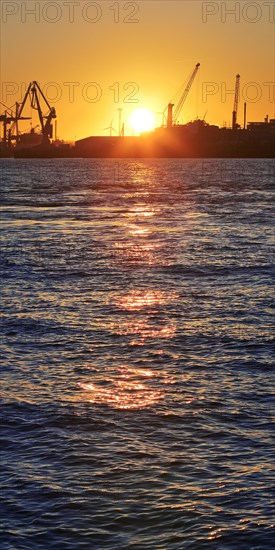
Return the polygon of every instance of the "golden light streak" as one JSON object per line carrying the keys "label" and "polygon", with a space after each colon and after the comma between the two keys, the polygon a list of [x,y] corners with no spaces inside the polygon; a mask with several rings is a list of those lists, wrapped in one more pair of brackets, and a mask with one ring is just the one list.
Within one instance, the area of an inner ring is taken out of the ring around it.
{"label": "golden light streak", "polygon": [[[91,404],[100,405],[105,405],[117,409],[125,409],[130,410],[141,409],[158,404],[165,396],[164,385],[170,384],[174,384],[174,379],[166,372],[159,373],[149,369],[133,368],[121,366],[115,374],[111,377],[104,378],[104,381],[95,376],[93,383],[79,383],[79,386],[84,392],[81,399],[87,399]],[[154,387],[150,384],[155,379]]]}

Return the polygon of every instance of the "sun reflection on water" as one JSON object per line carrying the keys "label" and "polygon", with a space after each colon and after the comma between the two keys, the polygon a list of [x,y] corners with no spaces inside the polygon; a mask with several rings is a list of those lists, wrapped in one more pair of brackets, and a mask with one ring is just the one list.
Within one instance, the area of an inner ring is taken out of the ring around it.
{"label": "sun reflection on water", "polygon": [[120,296],[114,300],[116,306],[120,309],[128,311],[139,311],[146,308],[150,308],[160,306],[175,301],[177,297],[177,293],[173,292],[166,292],[158,290],[150,290],[152,289],[145,290],[133,290],[122,296]]}
{"label": "sun reflection on water", "polygon": [[[167,314],[163,319],[163,307],[174,302],[178,299],[177,293],[170,291],[165,291],[148,289],[148,290],[139,289],[130,291],[124,295],[112,296],[111,303],[124,313],[131,313],[134,315],[123,315],[112,327],[115,334],[119,336],[134,336],[129,345],[142,345],[150,339],[164,339],[171,338],[175,335],[176,329],[175,322],[171,321],[167,322]],[[155,315],[159,316],[157,322]]]}
{"label": "sun reflection on water", "polygon": [[175,326],[171,325],[165,325],[159,328],[156,328],[152,326],[147,322],[143,320],[135,320],[129,321],[121,322],[119,327],[117,328],[116,333],[117,335],[122,336],[126,335],[129,336],[136,336],[129,344],[133,346],[139,345],[143,345],[150,339],[161,339],[172,338],[175,334],[176,330]]}
{"label": "sun reflection on water", "polygon": [[[162,253],[163,244],[161,240],[161,234],[157,224],[152,226],[152,218],[158,220],[160,215],[160,209],[155,207],[145,201],[141,201],[133,205],[123,215],[124,220],[119,229],[119,233],[117,239],[113,244],[113,260],[117,265],[117,262],[125,266],[135,263],[149,266],[158,265],[162,265],[164,261],[164,256]],[[146,193],[143,193],[143,198],[145,198]]]}
{"label": "sun reflection on water", "polygon": [[[148,369],[139,369],[124,367],[118,368],[118,373],[111,378],[103,380],[97,379],[92,383],[79,383],[79,387],[85,392],[84,396],[90,403],[104,405],[117,409],[140,409],[157,404],[164,396],[164,391],[155,385],[166,383],[173,383],[173,379],[166,373],[159,374]],[[154,387],[149,383],[155,378],[155,383]]]}
{"label": "sun reflection on water", "polygon": [[[106,322],[106,329],[111,330],[115,336],[126,337],[128,346],[142,346],[150,340],[155,346],[157,341],[160,354],[165,352],[161,342],[174,336],[176,329],[175,323],[170,321],[167,315],[166,306],[178,300],[178,295],[172,291],[144,288],[141,284],[139,288],[124,293],[120,292],[110,294],[110,305],[116,307],[121,314]],[[163,399],[169,385],[174,383],[172,377],[163,371],[155,371],[148,369],[138,369],[125,366],[117,368],[115,372],[109,370],[94,376],[92,382],[78,384],[84,392],[83,398],[96,405],[104,405],[117,409],[140,409],[155,405]],[[119,226],[120,233],[114,245],[116,253],[114,257],[121,264],[126,265],[135,262],[153,266],[163,262],[161,251],[163,245],[156,226],[149,225],[148,221],[159,213],[147,202],[144,193],[143,200],[132,206],[124,215],[125,222]]]}
{"label": "sun reflection on water", "polygon": [[126,217],[128,218],[139,217],[143,218],[150,217],[154,216],[157,213],[155,208],[152,207],[151,204],[146,204],[142,202],[137,204],[126,213]]}
{"label": "sun reflection on water", "polygon": [[136,224],[130,224],[132,225],[128,225],[129,233],[130,234],[134,236],[145,236],[149,234],[149,228],[140,226]]}

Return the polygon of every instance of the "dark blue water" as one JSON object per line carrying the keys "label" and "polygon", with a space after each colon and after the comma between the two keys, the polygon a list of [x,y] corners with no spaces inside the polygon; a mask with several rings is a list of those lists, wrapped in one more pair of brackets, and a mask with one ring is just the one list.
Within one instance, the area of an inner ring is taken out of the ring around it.
{"label": "dark blue water", "polygon": [[274,205],[272,201],[275,167],[273,160],[174,160],[102,161],[72,160],[2,160],[2,350],[3,356],[1,398],[2,436],[2,550],[149,549],[270,549],[274,547],[272,415],[274,411],[272,357],[274,341],[272,309],[272,270],[274,266]]}

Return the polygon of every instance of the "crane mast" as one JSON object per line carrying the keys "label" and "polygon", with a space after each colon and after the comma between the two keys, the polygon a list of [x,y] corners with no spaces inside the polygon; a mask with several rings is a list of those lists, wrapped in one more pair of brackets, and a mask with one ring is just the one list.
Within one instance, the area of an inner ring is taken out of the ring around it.
{"label": "crane mast", "polygon": [[240,76],[238,73],[236,76],[235,90],[234,103],[234,105],[232,115],[232,129],[234,130],[238,128],[237,120],[238,108],[239,100],[240,80]]}

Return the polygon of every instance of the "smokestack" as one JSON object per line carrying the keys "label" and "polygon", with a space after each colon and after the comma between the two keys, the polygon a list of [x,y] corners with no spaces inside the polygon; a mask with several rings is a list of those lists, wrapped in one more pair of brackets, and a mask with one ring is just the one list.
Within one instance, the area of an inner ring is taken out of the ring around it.
{"label": "smokestack", "polygon": [[170,103],[168,105],[167,125],[168,126],[166,127],[171,128],[173,124],[173,108],[174,104]]}
{"label": "smokestack", "polygon": [[247,105],[245,101],[244,106],[244,129],[246,129],[246,113]]}

